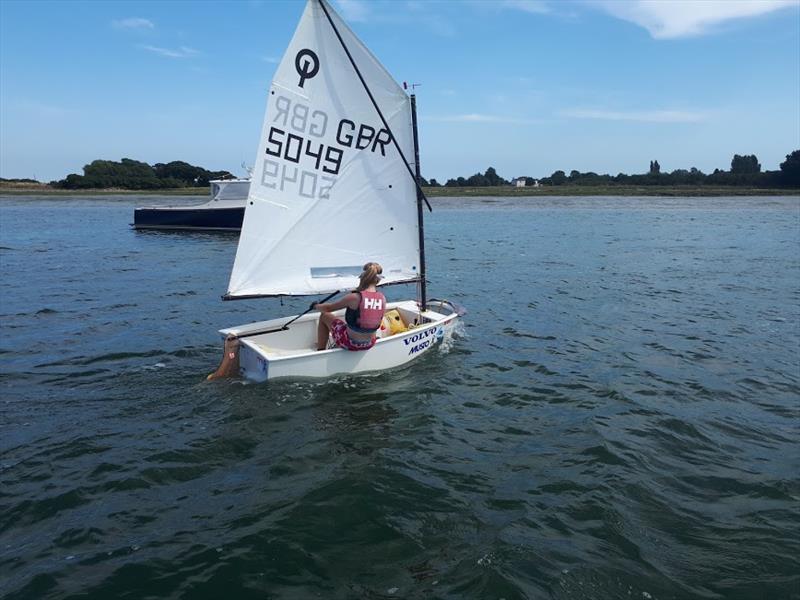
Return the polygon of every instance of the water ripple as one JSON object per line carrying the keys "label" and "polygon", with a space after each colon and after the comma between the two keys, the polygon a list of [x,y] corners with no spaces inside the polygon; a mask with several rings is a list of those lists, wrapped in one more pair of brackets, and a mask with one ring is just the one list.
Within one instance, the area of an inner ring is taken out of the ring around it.
{"label": "water ripple", "polygon": [[431,244],[429,272],[436,295],[454,298],[470,310],[453,343],[406,368],[376,376],[268,384],[204,380],[221,357],[217,328],[305,309],[302,301],[221,303],[236,244],[236,236],[141,234],[128,230],[134,198],[103,197],[92,200],[2,200],[2,267],[0,406],[0,593],[3,598],[202,598],[233,597],[428,598],[793,598],[800,583],[800,461],[798,457],[800,310],[800,212],[796,199],[646,199],[445,200],[425,225]]}

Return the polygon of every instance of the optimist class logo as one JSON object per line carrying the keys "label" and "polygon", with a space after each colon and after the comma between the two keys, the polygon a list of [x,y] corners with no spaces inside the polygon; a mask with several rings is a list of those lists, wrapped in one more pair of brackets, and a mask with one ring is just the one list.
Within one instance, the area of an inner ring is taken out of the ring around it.
{"label": "optimist class logo", "polygon": [[297,54],[295,60],[295,65],[297,73],[300,76],[299,87],[303,88],[306,80],[315,77],[319,70],[319,59],[315,52],[309,49],[302,49]]}

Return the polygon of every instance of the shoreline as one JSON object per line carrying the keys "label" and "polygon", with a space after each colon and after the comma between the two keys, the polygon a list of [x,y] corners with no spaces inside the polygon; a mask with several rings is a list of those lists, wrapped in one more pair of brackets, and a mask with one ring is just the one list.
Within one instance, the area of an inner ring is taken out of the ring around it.
{"label": "shoreline", "polygon": [[651,186],[549,186],[536,188],[532,187],[516,188],[512,187],[442,188],[423,187],[423,191],[430,197],[448,197],[452,196],[465,197],[524,197],[528,198],[545,197],[581,197],[598,196],[639,197],[643,196],[658,197],[719,197],[742,196],[793,196],[800,195],[800,188],[746,188],[714,186],[665,186],[661,187]]}
{"label": "shoreline", "polygon": [[[523,197],[528,198],[562,196],[566,197],[609,196],[629,197],[636,196],[667,197],[715,197],[738,196],[800,196],[800,188],[758,188],[714,186],[565,186],[527,187],[520,188],[508,186],[486,187],[422,187],[427,197]],[[209,197],[209,188],[187,188],[156,190],[101,189],[69,190],[50,188],[46,186],[0,186],[0,197],[39,196],[50,196],[59,197],[120,195],[125,196],[178,196]]]}
{"label": "shoreline", "polygon": [[155,190],[135,190],[111,188],[107,189],[87,189],[79,190],[50,188],[45,186],[40,187],[30,186],[0,186],[0,196],[19,196],[30,195],[53,196],[85,196],[118,195],[171,196],[199,196],[210,197],[210,191],[208,187],[200,188],[186,188]]}

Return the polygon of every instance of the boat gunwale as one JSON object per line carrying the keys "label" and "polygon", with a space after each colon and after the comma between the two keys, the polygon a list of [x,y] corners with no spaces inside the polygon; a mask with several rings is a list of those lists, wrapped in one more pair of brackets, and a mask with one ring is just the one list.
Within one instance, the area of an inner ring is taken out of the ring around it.
{"label": "boat gunwale", "polygon": [[[253,340],[241,339],[240,342],[270,362],[277,362],[311,356],[325,356],[337,351],[352,352],[341,347],[329,348],[323,350],[309,349],[305,351],[298,349],[296,353],[284,355],[271,354],[263,347],[257,344]],[[402,332],[377,339],[375,344],[368,351],[385,342],[398,341],[406,337],[432,328],[441,325],[445,325],[459,317],[456,311],[446,315],[442,314],[442,319],[433,320]],[[416,305],[415,301],[407,300],[394,303],[387,303],[387,310],[400,307],[404,304],[412,303]],[[317,315],[303,315],[302,321],[306,322],[314,319]],[[424,312],[437,312],[429,310]],[[287,317],[287,321],[293,317]]]}

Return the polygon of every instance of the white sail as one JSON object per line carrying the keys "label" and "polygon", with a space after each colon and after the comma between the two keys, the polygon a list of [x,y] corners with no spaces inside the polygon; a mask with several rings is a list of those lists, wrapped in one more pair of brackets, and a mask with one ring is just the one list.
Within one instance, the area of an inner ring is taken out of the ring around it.
{"label": "white sail", "polygon": [[[383,265],[384,283],[417,280],[420,272],[419,236],[415,184],[400,156],[318,0],[309,0],[292,40],[278,68],[268,92],[267,107],[241,233],[227,296],[308,295],[355,288],[362,265],[371,260]],[[403,90],[327,3],[325,7],[365,80],[407,160],[414,159],[410,100]]]}

